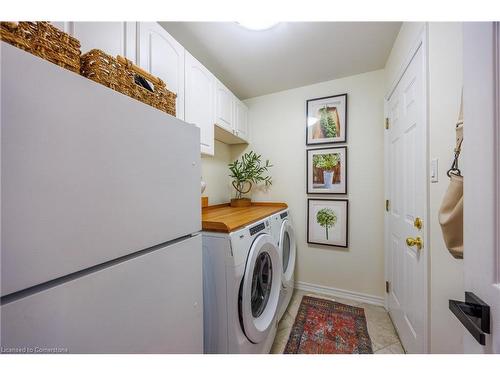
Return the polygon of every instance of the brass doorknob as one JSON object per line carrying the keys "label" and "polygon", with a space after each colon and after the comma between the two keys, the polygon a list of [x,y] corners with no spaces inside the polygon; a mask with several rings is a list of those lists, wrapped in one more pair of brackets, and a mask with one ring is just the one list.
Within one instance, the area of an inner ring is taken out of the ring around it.
{"label": "brass doorknob", "polygon": [[411,238],[413,237],[408,237],[406,240],[406,244],[411,247],[414,246],[416,246],[419,251],[422,248],[423,244],[421,237]]}

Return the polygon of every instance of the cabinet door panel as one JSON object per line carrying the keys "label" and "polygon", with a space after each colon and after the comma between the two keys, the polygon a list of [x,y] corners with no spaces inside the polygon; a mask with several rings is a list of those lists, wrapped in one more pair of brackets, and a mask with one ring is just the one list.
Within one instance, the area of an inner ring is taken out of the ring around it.
{"label": "cabinet door panel", "polygon": [[244,140],[248,140],[248,110],[244,103],[235,98],[235,123],[236,135]]}
{"label": "cabinet door panel", "polygon": [[176,112],[178,118],[184,119],[184,78],[185,73],[184,68],[185,50],[172,36],[157,23],[153,22],[141,22],[139,25],[139,63],[141,67],[164,81],[169,89],[177,94]]}
{"label": "cabinet door panel", "polygon": [[233,96],[231,92],[221,83],[217,80],[216,93],[216,107],[217,113],[216,120],[218,125],[222,127],[231,132],[234,130],[233,123]]}
{"label": "cabinet door panel", "polygon": [[186,71],[185,108],[185,121],[197,125],[200,129],[200,134],[201,152],[210,155],[214,155],[214,115],[215,109],[214,90],[215,78],[206,68],[186,51],[186,62],[185,67]]}
{"label": "cabinet door panel", "polygon": [[92,49],[99,49],[112,56],[124,56],[134,62],[136,61],[136,49],[135,51],[136,31],[135,22],[73,22],[71,27],[72,35],[80,40],[82,53],[85,53]]}

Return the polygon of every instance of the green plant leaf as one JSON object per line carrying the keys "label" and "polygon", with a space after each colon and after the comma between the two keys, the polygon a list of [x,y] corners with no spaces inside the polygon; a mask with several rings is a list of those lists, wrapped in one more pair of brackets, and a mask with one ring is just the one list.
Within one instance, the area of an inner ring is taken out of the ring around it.
{"label": "green plant leaf", "polygon": [[336,153],[331,153],[327,154],[321,154],[313,155],[313,165],[317,168],[318,168],[329,171],[333,170],[336,167],[340,160],[340,154]]}
{"label": "green plant leaf", "polygon": [[328,208],[323,208],[318,211],[316,215],[316,220],[319,225],[325,228],[326,235],[326,239],[328,240],[329,234],[329,228],[334,227],[337,222],[337,218],[336,214],[332,209]]}
{"label": "green plant leaf", "polygon": [[[251,151],[242,155],[241,160],[236,160],[229,164],[228,165],[230,173],[229,175],[233,180],[234,185],[242,187],[247,182],[254,183],[252,184],[264,183],[266,187],[272,185],[272,181],[271,176],[265,174],[272,165],[268,159],[262,164],[261,156],[252,151]],[[236,198],[241,198],[242,196],[241,192],[237,188]]]}
{"label": "green plant leaf", "polygon": [[337,136],[337,125],[332,113],[326,106],[323,108],[319,109],[320,121],[320,126],[325,137],[329,138],[333,138]]}

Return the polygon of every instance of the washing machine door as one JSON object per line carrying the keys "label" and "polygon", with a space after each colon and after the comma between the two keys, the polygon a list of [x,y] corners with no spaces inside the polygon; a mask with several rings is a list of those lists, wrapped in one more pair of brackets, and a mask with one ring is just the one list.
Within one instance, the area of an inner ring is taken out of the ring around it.
{"label": "washing machine door", "polygon": [[296,256],[296,242],[294,230],[292,225],[290,221],[286,219],[282,222],[280,234],[279,247],[279,251],[280,257],[282,264],[282,282],[285,287],[293,287],[294,277],[294,272]]}
{"label": "washing machine door", "polygon": [[272,237],[268,234],[260,234],[253,242],[247,260],[242,284],[240,292],[240,320],[245,334],[250,341],[257,344],[266,338],[275,321],[278,306],[281,281],[281,265],[278,250],[275,245]]}

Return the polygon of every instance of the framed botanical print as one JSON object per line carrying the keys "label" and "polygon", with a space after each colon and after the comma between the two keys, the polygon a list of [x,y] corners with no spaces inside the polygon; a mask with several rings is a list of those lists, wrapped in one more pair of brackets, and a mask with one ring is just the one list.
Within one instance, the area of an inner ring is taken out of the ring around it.
{"label": "framed botanical print", "polygon": [[306,100],[306,145],[311,145],[335,143],[342,143],[347,141],[347,94],[338,95]]}
{"label": "framed botanical print", "polygon": [[347,194],[347,146],[341,147],[336,147],[309,149],[306,151],[307,155],[306,161],[307,165],[307,194]]}
{"label": "framed botanical print", "polygon": [[348,199],[308,199],[308,208],[307,243],[316,244],[348,248]]}

